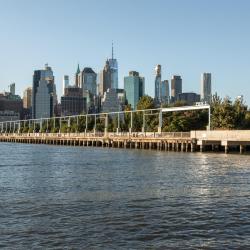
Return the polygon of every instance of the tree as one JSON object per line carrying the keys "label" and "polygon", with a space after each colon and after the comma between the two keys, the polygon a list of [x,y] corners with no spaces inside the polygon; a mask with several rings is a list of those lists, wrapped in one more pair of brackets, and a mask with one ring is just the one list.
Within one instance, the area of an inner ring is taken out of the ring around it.
{"label": "tree", "polygon": [[247,106],[244,104],[242,100],[236,99],[233,103],[229,97],[225,97],[223,100],[216,94],[215,94],[212,99],[211,108],[211,127],[214,129],[242,129],[246,127],[246,122]]}
{"label": "tree", "polygon": [[141,97],[137,105],[137,110],[153,109],[155,108],[154,102],[153,98],[147,95],[146,95],[142,97]]}

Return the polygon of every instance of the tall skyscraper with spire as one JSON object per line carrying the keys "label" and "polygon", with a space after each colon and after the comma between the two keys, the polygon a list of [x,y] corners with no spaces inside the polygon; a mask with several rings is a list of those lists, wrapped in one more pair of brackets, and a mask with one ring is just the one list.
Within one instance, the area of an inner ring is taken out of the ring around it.
{"label": "tall skyscraper with spire", "polygon": [[76,70],[75,77],[75,85],[76,87],[80,87],[79,77],[80,71],[79,63],[78,62],[77,72]]}
{"label": "tall skyscraper with spire", "polygon": [[112,44],[112,58],[107,61],[109,61],[109,65],[111,70],[111,88],[116,89],[118,89],[118,64],[117,59],[114,58],[114,53],[113,42]]}
{"label": "tall skyscraper with spire", "polygon": [[99,93],[102,97],[106,91],[111,88],[112,89],[111,83],[112,73],[109,63],[109,60],[107,60],[103,70],[100,72],[99,77]]}

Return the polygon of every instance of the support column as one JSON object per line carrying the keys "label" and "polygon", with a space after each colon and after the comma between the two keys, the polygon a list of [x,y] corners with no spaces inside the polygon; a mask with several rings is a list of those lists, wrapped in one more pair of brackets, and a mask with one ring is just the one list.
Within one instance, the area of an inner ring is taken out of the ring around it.
{"label": "support column", "polygon": [[142,133],[146,132],[145,131],[145,111],[143,111],[143,120]]}
{"label": "support column", "polygon": [[86,122],[85,127],[85,137],[87,133],[88,123],[88,115],[86,115],[85,124]]}
{"label": "support column", "polygon": [[59,133],[61,133],[61,129],[62,121],[60,117],[59,123],[60,121],[60,125],[58,126],[60,126]]}
{"label": "support column", "polygon": [[240,145],[240,154],[242,154],[244,150],[244,146],[242,145]]}
{"label": "support column", "polygon": [[108,114],[106,114],[105,121],[105,132],[104,130],[105,136],[108,136]]}
{"label": "support column", "polygon": [[118,111],[117,116],[117,120],[118,118],[117,123],[117,132],[116,130],[117,135],[119,135],[120,129],[120,114]]}
{"label": "support column", "polygon": [[178,142],[174,143],[176,144],[176,150],[178,153],[179,149],[179,143]]}
{"label": "support column", "polygon": [[161,133],[162,131],[162,110],[160,110],[159,115],[159,122],[158,129],[158,133]]}
{"label": "support column", "polygon": [[194,143],[191,142],[191,152],[194,152]]}
{"label": "support column", "polygon": [[94,137],[96,134],[96,115],[95,115],[94,128]]}
{"label": "support column", "polygon": [[42,130],[42,124],[43,122],[41,118],[40,120],[40,127],[39,131],[41,134]]}
{"label": "support column", "polygon": [[78,116],[76,117],[77,119],[77,125],[76,132],[78,132],[78,128],[79,122]]}

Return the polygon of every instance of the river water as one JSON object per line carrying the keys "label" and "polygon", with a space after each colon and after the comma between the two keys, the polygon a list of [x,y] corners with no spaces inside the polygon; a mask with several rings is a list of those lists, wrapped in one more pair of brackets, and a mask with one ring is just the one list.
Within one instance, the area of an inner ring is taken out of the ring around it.
{"label": "river water", "polygon": [[92,148],[40,145],[0,143],[0,248],[15,249],[174,249],[250,249],[250,156],[196,153],[162,152],[143,150]]}

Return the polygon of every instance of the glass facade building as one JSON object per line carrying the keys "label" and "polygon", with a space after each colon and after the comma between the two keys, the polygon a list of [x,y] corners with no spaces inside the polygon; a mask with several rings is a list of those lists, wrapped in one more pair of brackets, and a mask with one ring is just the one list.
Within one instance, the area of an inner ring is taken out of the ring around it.
{"label": "glass facade building", "polygon": [[155,80],[155,101],[158,105],[161,101],[161,65],[156,65],[155,70],[156,75]]}
{"label": "glass facade building", "polygon": [[87,91],[93,95],[96,95],[97,91],[97,75],[93,70],[92,68],[86,67],[78,74],[78,79],[79,87],[82,88],[83,93]]}
{"label": "glass facade building", "polygon": [[201,101],[203,101],[209,103],[210,103],[212,97],[211,88],[211,73],[203,73],[201,76]]}
{"label": "glass facade building", "polygon": [[34,71],[33,79],[32,96],[32,118],[46,118],[53,117],[54,115],[55,107],[57,104],[56,87],[54,83],[54,78],[52,69],[46,64],[44,70],[38,70]]}
{"label": "glass facade building", "polygon": [[168,80],[165,80],[161,82],[161,104],[168,104],[169,102],[169,84]]}
{"label": "glass facade building", "polygon": [[130,71],[132,72],[129,72],[129,76],[125,77],[124,78],[124,86],[126,97],[128,104],[130,104],[132,109],[135,110],[140,98],[145,94],[145,79],[144,77],[140,77],[138,72],[134,71]]}
{"label": "glass facade building", "polygon": [[109,58],[109,63],[111,71],[111,88],[116,89],[118,89],[118,63],[116,59],[111,58],[110,60]]}
{"label": "glass facade building", "polygon": [[109,64],[111,72],[111,88],[114,89],[118,89],[118,64],[117,59],[114,58],[114,54],[113,45],[112,43],[112,58],[108,60],[109,62]]}

